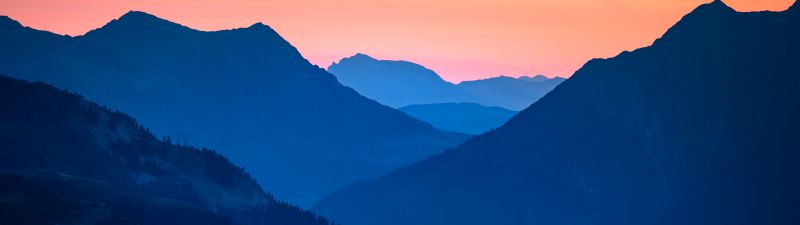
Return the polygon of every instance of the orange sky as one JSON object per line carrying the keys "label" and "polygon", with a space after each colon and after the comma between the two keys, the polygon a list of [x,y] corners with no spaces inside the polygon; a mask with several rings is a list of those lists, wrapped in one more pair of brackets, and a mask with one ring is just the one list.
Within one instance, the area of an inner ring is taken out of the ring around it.
{"label": "orange sky", "polygon": [[[139,10],[201,30],[215,30],[247,26],[256,22],[262,22],[274,28],[300,50],[306,58],[323,67],[341,58],[360,52],[382,59],[396,59],[414,61],[435,70],[447,80],[458,81],[501,75],[513,76],[543,74],[568,77],[590,58],[614,56],[621,51],[647,46],[680,18],[697,6],[712,0],[427,0],[287,0],[283,1],[253,0],[0,0],[0,15],[7,15],[28,26],[63,34],[80,35],[91,29],[98,27],[130,10]],[[768,10],[785,10],[795,0],[725,0],[738,11]]]}

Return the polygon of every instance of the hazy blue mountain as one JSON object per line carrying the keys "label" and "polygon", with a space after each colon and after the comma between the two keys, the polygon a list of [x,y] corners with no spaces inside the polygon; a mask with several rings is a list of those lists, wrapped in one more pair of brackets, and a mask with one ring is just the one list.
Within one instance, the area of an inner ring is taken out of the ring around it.
{"label": "hazy blue mountain", "polygon": [[169,139],[161,141],[131,117],[85,100],[81,96],[63,91],[41,83],[32,83],[0,76],[0,184],[0,221],[9,224],[309,224],[329,224],[326,220],[315,216],[311,213],[278,201],[268,194],[240,167],[235,166],[224,157],[211,150],[194,148],[172,144]]}
{"label": "hazy blue mountain", "polygon": [[540,76],[515,78],[511,77],[503,76],[479,80],[462,82],[457,85],[457,88],[467,93],[471,96],[469,101],[483,105],[492,106],[498,106],[514,110],[521,110],[526,108],[549,92],[566,79],[558,77],[550,79],[546,77],[539,75]]}
{"label": "hazy blue mountain", "polygon": [[543,96],[558,84],[565,79],[558,77],[551,79],[544,76],[524,77],[519,78],[501,77],[465,82],[454,84],[446,81],[433,71],[415,63],[403,61],[379,60],[360,53],[341,60],[337,63],[333,63],[327,70],[336,76],[339,82],[346,86],[353,88],[361,94],[386,105],[396,108],[411,105],[422,104],[468,102],[489,106],[494,106],[518,110],[523,109]]}
{"label": "hazy blue mountain", "polygon": [[442,131],[395,110],[363,97],[351,89],[340,85],[332,75],[306,61],[296,49],[269,27],[260,23],[245,28],[208,32],[194,30],[142,12],[131,12],[83,36],[67,37],[25,27],[6,17],[0,18],[0,73],[30,81],[40,81],[83,94],[88,98],[126,112],[150,126],[158,136],[167,136],[196,145],[219,149],[236,163],[245,166],[263,186],[281,199],[307,207],[325,194],[356,181],[374,177],[396,168],[442,151],[463,141],[467,136]]}
{"label": "hazy blue mountain", "polygon": [[697,7],[650,46],[607,59],[591,60],[569,79],[498,129],[472,139],[456,148],[375,180],[359,183],[328,196],[315,206],[315,211],[329,218],[348,225],[451,224],[469,225],[488,224],[593,224],[597,225],[656,224],[800,224],[800,183],[796,180],[800,165],[800,76],[800,8],[797,3],[786,12],[737,13],[720,1]]}
{"label": "hazy blue mountain", "polygon": [[[549,80],[551,79],[543,75],[536,75],[534,76],[524,76],[518,77],[518,79],[526,81],[537,82],[544,82]],[[553,79],[562,79],[564,78],[557,77]]]}
{"label": "hazy blue mountain", "polygon": [[427,122],[437,128],[450,131],[469,134],[480,134],[503,125],[509,119],[514,116],[518,112],[498,107],[488,107],[472,103],[440,103],[436,104],[411,105],[398,109],[409,115],[420,120]]}
{"label": "hazy blue mountain", "polygon": [[423,104],[455,102],[461,100],[461,93],[455,89],[453,84],[446,81],[433,71],[420,65],[411,62],[403,61],[378,60],[367,55],[360,53],[342,60],[329,66],[327,70],[335,75],[339,82],[346,86],[353,88],[362,95],[386,105],[397,108],[414,104]]}

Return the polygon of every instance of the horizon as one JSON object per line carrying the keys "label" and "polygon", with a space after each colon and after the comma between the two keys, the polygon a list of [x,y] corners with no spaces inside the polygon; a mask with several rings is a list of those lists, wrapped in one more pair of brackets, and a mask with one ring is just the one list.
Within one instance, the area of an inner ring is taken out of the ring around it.
{"label": "horizon", "polygon": [[[712,1],[708,0],[656,1],[605,0],[601,3],[573,0],[558,5],[546,0],[528,2],[511,0],[488,5],[471,1],[459,5],[446,2],[410,2],[351,0],[339,4],[313,0],[309,2],[264,4],[246,0],[226,4],[209,1],[193,2],[192,8],[179,0],[151,4],[147,2],[98,3],[86,0],[67,3],[56,0],[36,0],[32,1],[0,0],[5,7],[0,12],[26,26],[59,34],[77,36],[98,28],[130,11],[141,11],[200,31],[211,31],[244,27],[261,22],[271,27],[300,51],[311,62],[323,68],[359,52],[381,60],[397,60],[413,62],[429,68],[451,83],[505,76],[513,77],[542,75],[568,78],[589,59],[612,57],[623,51],[628,51],[648,46],[683,16],[698,6]],[[771,0],[756,2],[741,0],[728,0],[723,2],[740,12],[759,11],[783,11],[792,4],[794,0]],[[88,5],[99,9],[86,13],[82,11]],[[337,24],[348,32],[335,29],[329,24]],[[25,7],[46,4],[54,7]],[[234,17],[224,11],[237,11]]]}

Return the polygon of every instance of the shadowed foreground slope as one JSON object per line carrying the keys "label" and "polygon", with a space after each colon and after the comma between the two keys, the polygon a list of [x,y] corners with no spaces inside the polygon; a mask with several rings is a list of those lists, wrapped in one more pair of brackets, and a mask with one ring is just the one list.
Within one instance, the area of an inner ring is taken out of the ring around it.
{"label": "shadowed foreground slope", "polygon": [[32,83],[0,76],[0,185],[0,222],[12,224],[253,224],[290,224],[327,225],[327,221],[299,208],[277,201],[263,190],[243,169],[232,164],[224,157],[211,150],[180,146],[156,139],[151,133],[125,114],[110,111],[103,106],[84,100],[81,96],[63,91],[41,83]]}

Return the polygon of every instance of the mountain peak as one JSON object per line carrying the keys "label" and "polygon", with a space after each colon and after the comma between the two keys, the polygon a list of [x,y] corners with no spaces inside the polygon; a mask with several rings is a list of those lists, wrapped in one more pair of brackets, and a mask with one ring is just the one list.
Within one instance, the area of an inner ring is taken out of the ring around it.
{"label": "mountain peak", "polygon": [[[722,11],[735,12],[735,10],[726,4],[724,1],[720,0],[714,0],[714,1],[710,3],[704,4],[698,7],[693,13],[698,12],[698,10],[709,10]],[[704,11],[699,11],[702,12]]]}
{"label": "mountain peak", "polygon": [[142,11],[138,11],[132,10],[130,11],[129,11],[124,14],[119,18],[120,20],[129,19],[161,19],[151,14]]}
{"label": "mountain peak", "polygon": [[347,58],[351,59],[355,59],[372,60],[376,60],[376,59],[370,56],[363,53],[356,53],[356,54],[350,57]]}
{"label": "mountain peak", "polygon": [[248,29],[270,29],[271,31],[271,28],[267,25],[261,22],[257,22],[248,27]]}
{"label": "mountain peak", "polygon": [[133,10],[126,13],[122,16],[115,21],[123,23],[130,24],[147,25],[164,24],[171,24],[178,25],[178,24],[171,22],[153,15],[145,12],[139,11],[133,11]]}
{"label": "mountain peak", "polygon": [[700,5],[693,10],[682,18],[677,25],[678,25],[682,22],[686,22],[686,20],[692,20],[696,18],[705,19],[713,19],[724,15],[730,13],[737,13],[737,11],[729,6],[724,2],[720,0],[715,0],[712,2]]}
{"label": "mountain peak", "polygon": [[701,5],[696,8],[691,12],[683,17],[680,21],[671,27],[660,39],[656,40],[655,45],[666,40],[674,40],[676,39],[698,41],[714,41],[713,35],[700,35],[705,38],[701,39],[697,34],[715,34],[708,30],[716,30],[721,29],[721,26],[729,26],[731,23],[731,17],[734,17],[740,13],[730,7],[722,1],[716,0],[713,2]]}
{"label": "mountain peak", "polygon": [[800,11],[800,1],[795,1],[788,9],[787,11],[794,12],[798,11],[799,9]]}
{"label": "mountain peak", "polygon": [[347,57],[343,58],[337,62],[333,62],[329,67],[334,66],[338,64],[340,64],[344,62],[377,62],[378,60],[370,56],[363,53],[356,53],[356,54],[349,57]]}
{"label": "mountain peak", "polygon": [[0,28],[20,27],[23,27],[19,22],[7,16],[1,15],[0,16]]}
{"label": "mountain peak", "polygon": [[540,75],[528,76],[522,76],[517,79],[528,81],[537,82],[541,82],[546,81],[551,79],[543,75],[539,74]]}
{"label": "mountain peak", "polygon": [[[503,81],[513,81],[518,80],[518,78],[516,78],[506,75],[498,75],[498,76],[483,78],[472,80],[466,80],[459,83],[460,84],[474,83],[478,82],[482,82]],[[524,77],[523,79],[519,79],[520,80],[524,80]]]}
{"label": "mountain peak", "polygon": [[139,33],[148,33],[168,31],[179,31],[192,30],[192,29],[176,23],[169,21],[141,11],[129,11],[117,19],[113,20],[102,27],[101,28],[90,31],[87,35],[99,33],[119,33],[127,35]]}
{"label": "mountain peak", "polygon": [[245,30],[260,32],[265,32],[269,34],[273,35],[280,39],[283,39],[278,32],[273,29],[268,25],[265,24],[261,22],[257,22],[244,29]]}

